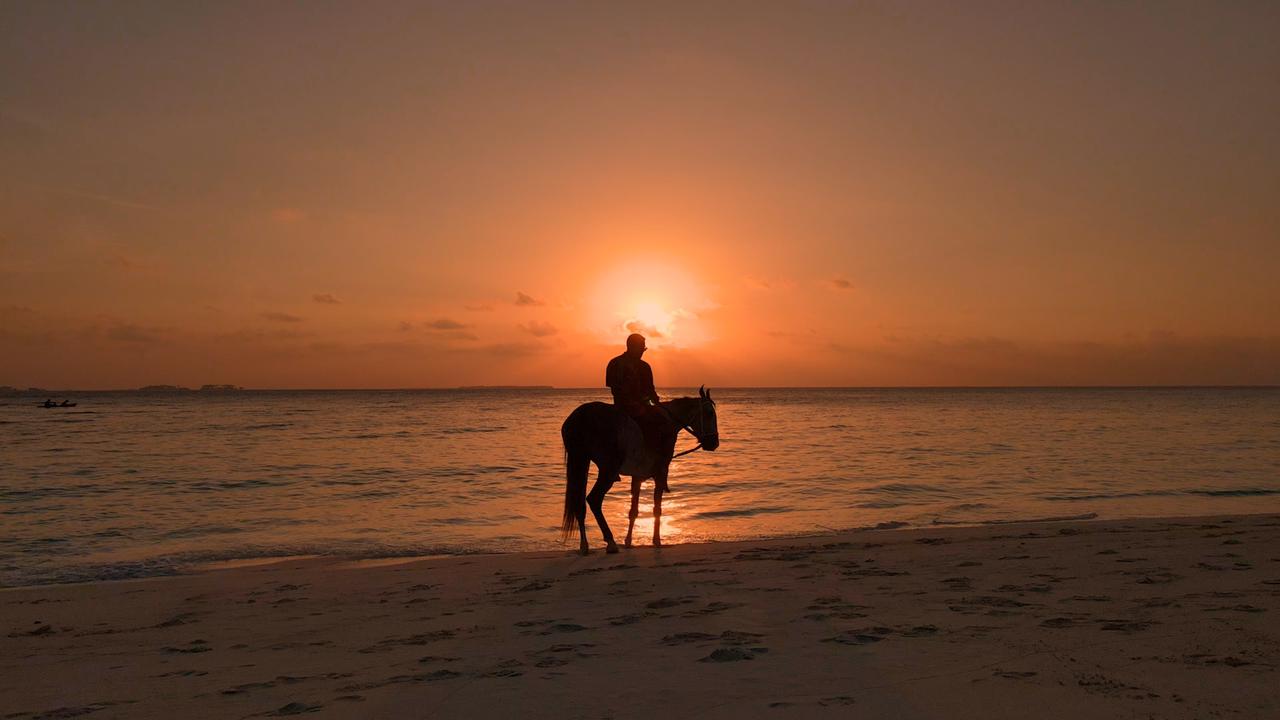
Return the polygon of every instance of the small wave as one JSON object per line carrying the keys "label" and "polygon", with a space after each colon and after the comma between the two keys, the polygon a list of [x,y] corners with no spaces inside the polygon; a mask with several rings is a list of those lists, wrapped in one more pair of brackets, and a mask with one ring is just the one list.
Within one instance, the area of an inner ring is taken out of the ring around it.
{"label": "small wave", "polygon": [[903,506],[905,503],[891,501],[889,500],[879,500],[875,501],[871,501],[855,504],[854,507],[869,509],[888,509]]}
{"label": "small wave", "polygon": [[874,530],[887,530],[896,529],[909,526],[909,523],[900,521],[887,521],[878,523],[870,528]]}
{"label": "small wave", "polygon": [[705,519],[714,519],[734,517],[748,517],[765,514],[773,514],[790,512],[792,509],[785,507],[760,507],[762,508],[742,509],[732,509],[694,513],[691,517]]}
{"label": "small wave", "polygon": [[867,493],[901,494],[910,495],[928,493],[944,493],[943,489],[935,486],[924,484],[896,483],[886,483],[888,484],[875,485],[857,489],[856,492]]}
{"label": "small wave", "polygon": [[982,509],[986,509],[992,507],[989,503],[982,503],[962,503],[948,508],[953,511],[975,510]]}
{"label": "small wave", "polygon": [[1119,499],[1143,497],[1160,497],[1182,495],[1195,495],[1209,497],[1242,497],[1280,495],[1280,488],[1254,488],[1208,489],[1194,488],[1179,490],[1158,490],[1131,492],[1101,493],[1070,495],[1051,495],[1041,496],[1041,499],[1051,501],[1078,501]]}
{"label": "small wave", "polygon": [[1197,489],[1184,491],[1188,494],[1199,495],[1214,497],[1258,496],[1275,495],[1280,494],[1280,489],[1262,488],[1249,488],[1245,489],[1209,490],[1207,489],[1203,490]]}
{"label": "small wave", "polygon": [[194,526],[172,530],[161,535],[164,539],[186,539],[214,535],[228,535],[241,533],[246,531],[246,528],[214,525],[206,525],[202,526]]}
{"label": "small wave", "polygon": [[1090,512],[1076,515],[1055,516],[1032,518],[1020,518],[989,520],[981,521],[980,524],[985,525],[999,525],[1021,523],[1036,523],[1057,522],[1090,520],[1098,518],[1097,513]]}
{"label": "small wave", "polygon": [[449,435],[456,434],[483,433],[501,432],[509,428],[498,426],[496,427],[453,428],[447,428],[440,431],[443,434]]}

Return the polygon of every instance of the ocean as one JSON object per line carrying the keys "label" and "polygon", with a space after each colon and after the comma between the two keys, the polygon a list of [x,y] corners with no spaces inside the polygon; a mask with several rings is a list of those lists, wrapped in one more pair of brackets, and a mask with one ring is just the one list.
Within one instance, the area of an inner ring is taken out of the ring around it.
{"label": "ocean", "polygon": [[[590,390],[247,391],[215,393],[83,392],[72,396],[78,407],[48,410],[35,406],[43,397],[0,397],[0,585],[9,586],[174,574],[212,561],[323,554],[356,558],[560,549],[559,526],[565,481],[559,424],[578,403],[607,399],[607,391],[592,389]],[[1110,518],[1280,511],[1280,389],[1212,388],[1117,389],[715,389],[722,446],[676,460],[664,501],[663,540],[678,543],[814,534],[843,529],[990,523],[1053,518]],[[624,477],[605,501],[615,534],[625,534],[629,484]],[[652,482],[645,482],[636,533],[642,545],[652,536]],[[589,519],[588,536],[598,547],[600,534]],[[664,397],[697,392],[667,388]],[[682,435],[681,450],[695,443]]]}

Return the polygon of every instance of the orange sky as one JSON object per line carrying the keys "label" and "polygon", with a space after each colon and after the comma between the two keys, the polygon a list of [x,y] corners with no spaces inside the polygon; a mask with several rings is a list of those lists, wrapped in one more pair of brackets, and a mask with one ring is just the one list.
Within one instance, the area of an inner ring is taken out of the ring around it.
{"label": "orange sky", "polygon": [[631,322],[660,326],[649,354],[660,384],[773,385],[1280,384],[1280,34],[1280,5],[1263,3],[1062,4],[1029,8],[1015,3],[784,3],[748,10],[740,4],[492,3],[168,4],[6,3],[0,11],[0,385],[91,388],[227,382],[256,387],[421,387],[485,384],[599,385]]}

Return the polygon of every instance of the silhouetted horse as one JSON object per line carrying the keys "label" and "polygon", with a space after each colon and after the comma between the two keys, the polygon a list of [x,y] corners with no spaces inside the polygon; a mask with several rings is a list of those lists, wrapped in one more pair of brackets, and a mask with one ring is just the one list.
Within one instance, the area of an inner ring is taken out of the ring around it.
{"label": "silhouetted horse", "polygon": [[[606,542],[606,552],[617,553],[618,548],[602,511],[603,497],[622,474],[632,476],[632,492],[629,523],[625,544],[629,548],[637,514],[640,486],[645,478],[654,478],[654,546],[661,545],[660,531],[661,501],[674,451],[675,439],[681,430],[688,430],[696,437],[703,449],[714,451],[719,443],[715,405],[708,391],[700,388],[698,398],[682,397],[658,404],[670,424],[669,441],[657,452],[646,446],[639,424],[614,405],[601,402],[585,403],[573,411],[562,425],[562,434],[566,455],[566,489],[562,530],[566,538],[577,526],[580,536],[580,552],[585,555],[589,550],[585,529],[585,505],[589,504]],[[597,465],[598,478],[589,495],[586,491],[590,463]]]}

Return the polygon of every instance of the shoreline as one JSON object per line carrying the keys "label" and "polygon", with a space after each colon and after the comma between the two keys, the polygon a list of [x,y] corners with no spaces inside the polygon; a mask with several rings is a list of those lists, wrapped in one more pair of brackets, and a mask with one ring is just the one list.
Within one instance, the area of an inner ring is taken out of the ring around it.
{"label": "shoreline", "polygon": [[[524,556],[545,557],[567,553],[576,555],[576,549],[567,541],[562,547],[533,550],[494,551],[472,550],[418,554],[295,553],[268,555],[230,553],[231,557],[216,557],[208,559],[188,559],[192,553],[163,556],[136,561],[79,566],[84,567],[108,567],[125,566],[137,562],[174,563],[165,571],[139,575],[53,581],[20,585],[0,585],[0,593],[29,589],[182,578],[215,572],[295,561],[305,561],[326,564],[370,565],[397,564],[438,559]],[[937,522],[927,525],[917,525],[896,521],[881,522],[873,526],[846,528],[821,528],[816,531],[722,540],[697,540],[685,543],[665,543],[662,549],[681,547],[718,547],[733,544],[817,540],[862,533],[919,532],[1075,523],[1102,523],[1164,521],[1185,521],[1280,516],[1280,512],[1270,512],[1194,515],[1127,516],[1103,518],[1092,512],[1077,515],[1019,519],[966,522]],[[646,539],[632,550],[653,549]],[[603,545],[592,545],[592,555],[604,553]],[[588,537],[595,543],[603,542],[592,534],[592,525],[588,530]]]}
{"label": "shoreline", "polygon": [[637,548],[582,557],[568,550],[360,561],[327,557],[291,559],[126,582],[108,581],[9,588],[1,594],[0,716],[32,720],[41,717],[262,717],[304,714],[322,717],[503,717],[515,706],[527,717],[775,716],[956,717],[1025,717],[1028,707],[1045,708],[1046,717],[1201,717],[1215,713],[1264,718],[1280,712],[1280,513],[1249,515],[1122,519],[866,530],[814,536]]}

